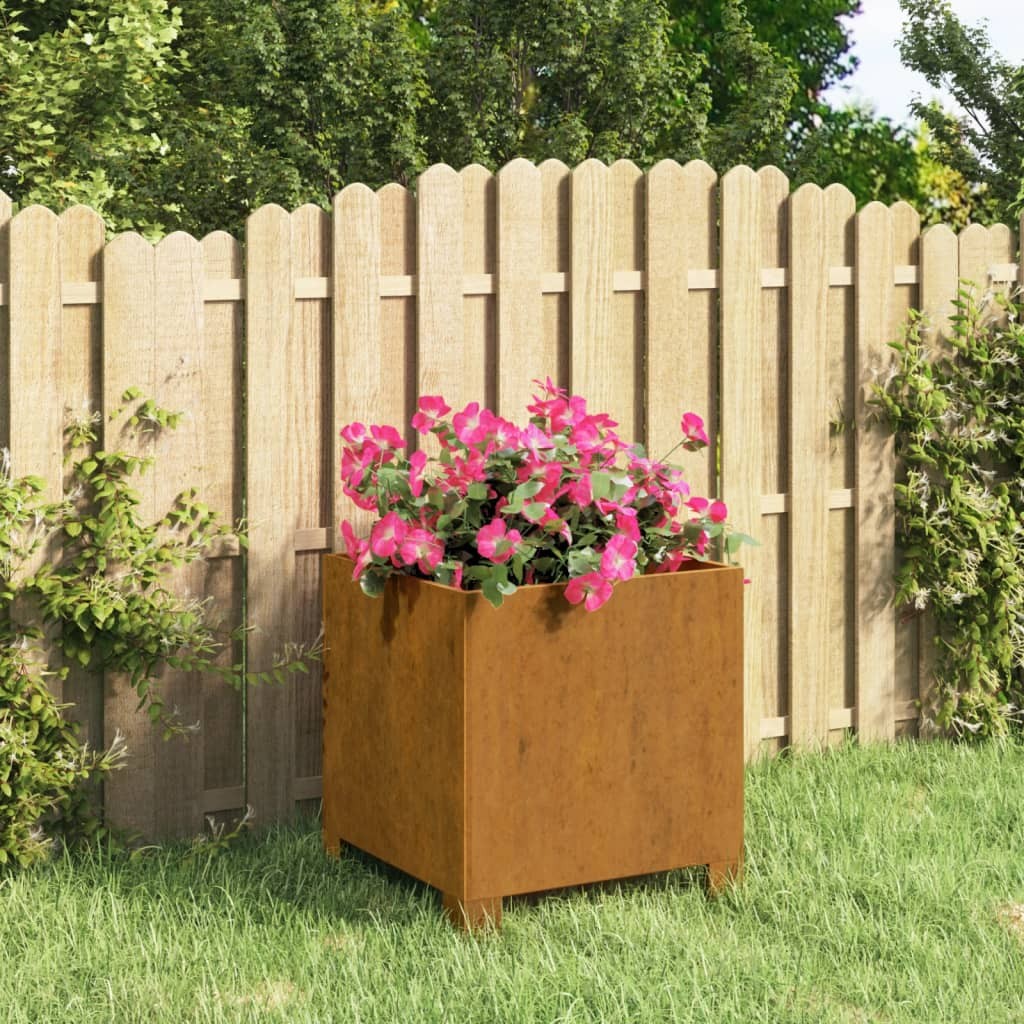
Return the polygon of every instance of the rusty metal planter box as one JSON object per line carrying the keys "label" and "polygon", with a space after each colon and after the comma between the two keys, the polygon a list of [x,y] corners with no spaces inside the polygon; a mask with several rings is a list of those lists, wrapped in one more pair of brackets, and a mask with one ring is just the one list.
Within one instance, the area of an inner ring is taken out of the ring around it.
{"label": "rusty metal planter box", "polygon": [[501,897],[706,863],[712,889],[739,870],[743,844],[742,569],[707,563],[676,573],[640,577],[618,585],[610,601],[593,614],[565,602],[562,584],[523,587],[496,610],[477,592],[464,592],[410,577],[393,578],[380,599],[369,599],[351,579],[352,562],[338,554],[323,558],[325,640],[324,689],[323,836],[329,852],[346,842],[441,890],[449,916],[466,925],[500,921]]}

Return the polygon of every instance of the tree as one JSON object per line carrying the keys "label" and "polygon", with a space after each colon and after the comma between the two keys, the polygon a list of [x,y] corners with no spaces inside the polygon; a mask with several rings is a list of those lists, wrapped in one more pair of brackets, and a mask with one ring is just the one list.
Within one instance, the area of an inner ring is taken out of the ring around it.
{"label": "tree", "polygon": [[[377,186],[391,180],[406,181],[424,165],[417,119],[425,94],[421,57],[412,40],[406,13],[399,7],[358,0],[194,0],[186,12],[181,42],[190,53],[192,74],[183,84],[184,95],[192,104],[208,104],[212,97],[222,98],[227,119],[236,129],[229,166],[221,169],[235,177],[217,184],[232,193],[229,221],[236,224],[253,206],[272,201],[291,207],[311,201],[327,205],[338,190],[355,180]],[[194,126],[181,151],[207,153],[207,165],[226,151],[219,136],[223,116],[204,126]],[[201,166],[178,168],[185,181],[190,174],[198,180],[186,193],[192,195],[209,179]]]}
{"label": "tree", "polygon": [[36,12],[15,11],[7,0],[0,0],[0,26],[4,36],[0,54],[0,165],[4,190],[22,204],[37,202],[58,208],[85,202],[103,214],[113,228],[136,227],[158,233],[167,225],[165,203],[154,186],[153,171],[166,154],[166,136],[180,108],[175,99],[174,85],[185,67],[172,47],[181,26],[179,13],[168,9],[166,0],[111,0],[101,6],[84,5],[61,15],[53,9],[45,20]]}
{"label": "tree", "polygon": [[669,0],[674,23],[673,38],[678,48],[706,55],[712,92],[711,121],[726,121],[733,110],[746,102],[746,95],[727,71],[735,60],[735,20],[741,17],[754,38],[763,46],[762,56],[790,69],[796,78],[785,122],[811,130],[822,112],[818,94],[852,72],[858,61],[849,53],[851,45],[850,32],[840,19],[860,13],[861,0],[747,0],[741,5],[732,0]]}
{"label": "tree", "polygon": [[419,8],[427,21],[426,62],[431,101],[424,108],[423,131],[428,159],[459,165],[476,161],[494,167],[518,155],[537,160],[555,156],[572,165],[590,156],[608,161],[625,156],[645,164],[670,153],[683,158],[702,154],[709,95],[699,80],[702,62],[671,47],[668,14],[661,0],[573,0],[555,5],[545,0],[440,0],[428,10]]}
{"label": "tree", "polygon": [[1021,188],[1024,147],[1024,68],[1011,64],[994,51],[984,27],[967,27],[956,18],[947,0],[899,0],[907,19],[899,48],[904,65],[923,74],[931,86],[947,89],[965,113],[958,117],[918,98],[912,105],[913,112],[929,127],[937,155],[967,182],[980,184],[991,201],[990,212],[998,219],[1012,220],[1024,201],[1024,192]]}
{"label": "tree", "polygon": [[902,199],[920,207],[925,197],[921,181],[921,155],[911,132],[892,123],[889,119],[876,117],[870,107],[852,105],[845,108],[828,111],[814,131],[805,133],[793,156],[790,171],[793,186],[812,181],[823,186],[839,181],[853,193],[859,206],[874,200],[891,203]]}

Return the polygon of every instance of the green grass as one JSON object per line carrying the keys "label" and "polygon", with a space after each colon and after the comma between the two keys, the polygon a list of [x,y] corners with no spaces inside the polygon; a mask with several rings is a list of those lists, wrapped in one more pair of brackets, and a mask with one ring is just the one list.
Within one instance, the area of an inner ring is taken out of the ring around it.
{"label": "green grass", "polygon": [[1024,901],[1024,744],[965,746],[936,744],[857,748],[760,763],[747,774],[747,870],[743,884],[714,903],[705,899],[696,870],[506,902],[503,932],[478,938],[455,933],[441,920],[437,893],[362,856],[328,861],[313,821],[244,838],[219,856],[182,860],[183,846],[133,859],[95,854],[38,868],[0,881],[0,1018],[9,1024],[228,1021],[481,1022],[816,1022],[1018,1022],[1024,1020],[1024,916],[1012,918]]}

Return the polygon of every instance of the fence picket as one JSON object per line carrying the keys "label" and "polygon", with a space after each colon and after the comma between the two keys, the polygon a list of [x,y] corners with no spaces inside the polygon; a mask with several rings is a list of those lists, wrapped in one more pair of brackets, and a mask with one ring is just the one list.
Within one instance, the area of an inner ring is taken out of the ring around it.
{"label": "fence picket", "polygon": [[789,484],[788,488],[789,566],[789,651],[790,681],[789,706],[791,744],[803,747],[822,747],[829,741],[829,652],[828,605],[820,597],[828,590],[829,524],[829,431],[827,347],[829,273],[827,248],[821,244],[825,234],[825,200],[820,188],[809,184],[801,186],[790,199],[789,306],[791,348],[789,355]]}
{"label": "fence picket", "polygon": [[374,516],[367,510],[360,509],[342,493],[339,478],[343,442],[338,433],[349,422],[390,424],[404,430],[404,396],[400,388],[387,387],[405,357],[402,348],[383,336],[381,326],[380,264],[381,258],[381,218],[379,197],[362,184],[350,185],[335,197],[333,207],[333,410],[330,428],[332,455],[329,479],[333,487],[332,521],[329,525],[329,540],[335,552],[344,548],[338,524],[344,519],[351,520],[357,533],[366,535]]}
{"label": "fence picket", "polygon": [[[10,225],[12,206],[10,198],[0,190],[0,286],[7,295],[10,288]],[[0,448],[10,448],[10,392],[9,386],[0,386]],[[0,366],[10,367],[8,324],[9,320],[9,306],[6,302],[0,309]]]}
{"label": "fence picket", "polygon": [[[761,440],[761,494],[784,494],[789,486],[788,370],[790,357],[788,288],[764,288],[762,279],[759,325],[762,349],[760,393]],[[792,672],[784,629],[788,616],[790,550],[787,507],[777,515],[759,518],[757,535],[762,545],[758,552],[760,575],[765,584],[761,590],[760,629],[757,635],[762,648],[760,681],[762,716],[788,716]],[[760,194],[761,268],[781,268],[789,274],[789,180],[776,166],[765,166],[757,172]]]}
{"label": "fence picket", "polygon": [[[591,158],[572,171],[571,197],[571,388],[574,393],[584,395],[593,410],[609,413],[618,420],[625,412],[616,407],[620,395],[617,389],[623,372],[616,359],[613,300],[613,228],[609,169],[603,164]],[[632,364],[626,372],[632,372]]]}
{"label": "fence picket", "polygon": [[[271,670],[280,629],[290,630],[293,606],[298,599],[293,539],[296,530],[308,524],[299,520],[295,503],[296,488],[302,486],[300,456],[289,447],[295,439],[291,418],[294,396],[307,394],[301,372],[301,341],[293,330],[295,278],[292,253],[292,221],[285,209],[269,204],[248,217],[246,234],[247,514],[249,529],[247,624],[251,630],[247,642],[248,671]],[[246,719],[246,797],[261,824],[291,815],[295,759],[294,692],[291,686],[256,686],[247,688]]]}
{"label": "fence picket", "polygon": [[[542,221],[541,230],[540,262],[542,274],[564,275],[565,279],[571,279],[572,245],[572,173],[566,165],[557,160],[549,159],[540,164]],[[556,383],[564,387],[569,387],[571,371],[571,295],[564,291],[544,295],[542,300],[543,318],[542,332],[546,349],[555,353],[557,370],[552,376]]]}
{"label": "fence picket", "polygon": [[[604,397],[596,400],[587,395],[590,407],[602,411],[610,411],[619,424],[618,431],[624,439],[647,444],[644,417],[643,385],[644,367],[644,295],[639,292],[612,292],[612,335],[614,347],[610,377],[604,383]],[[640,274],[645,267],[646,201],[645,175],[629,160],[618,160],[609,168],[609,192],[611,203],[612,247],[612,272],[625,271]]]}
{"label": "fence picket", "polygon": [[[721,181],[721,358],[722,372],[721,421],[721,490],[735,528],[757,534],[761,523],[762,456],[759,443],[762,364],[759,329],[761,313],[761,223],[759,178],[749,167],[733,167]],[[744,612],[745,748],[750,758],[759,748],[762,714],[762,652],[759,638],[765,591],[771,583],[761,577],[761,548],[747,547],[742,551],[742,561],[752,582],[745,594]]]}
{"label": "fence picket", "polygon": [[[958,241],[953,231],[946,225],[935,225],[926,229],[921,238],[921,270],[920,307],[926,318],[924,338],[934,353],[950,350],[944,341],[949,337],[951,315],[955,312],[953,302],[959,289],[959,264]],[[925,610],[918,622],[918,689],[921,712],[918,734],[925,736],[935,734],[938,696],[935,677],[937,655],[936,646],[936,626],[933,614]]]}
{"label": "fence picket", "polygon": [[871,391],[886,359],[894,285],[894,230],[890,211],[881,203],[871,203],[859,212],[856,222],[857,249],[855,271],[857,362],[856,426],[858,433],[856,484],[857,502],[856,536],[857,558],[856,704],[858,733],[864,741],[894,738],[895,626],[891,600],[895,540],[893,490],[895,475],[892,439],[885,427],[869,418]]}
{"label": "fence picket", "polygon": [[[403,408],[403,414],[390,421],[383,418],[390,413],[383,412],[379,418],[399,428],[400,422],[405,425],[407,443],[414,449],[419,435],[409,425],[418,393],[417,314],[417,299],[411,296],[390,296],[382,300],[380,315],[381,347],[387,359],[394,360],[388,386],[390,397],[386,409]],[[389,184],[377,191],[380,210],[380,275],[411,276],[416,273],[417,250],[416,229],[416,207],[412,196],[406,188],[397,184]]]}
{"label": "fence picket", "polygon": [[483,403],[485,396],[480,389],[483,376],[483,354],[467,342],[464,330],[464,181],[456,171],[444,164],[431,167],[420,178],[417,199],[417,268],[418,390],[424,394],[442,394],[456,412],[472,401]]}
{"label": "fence picket", "polygon": [[714,325],[710,319],[705,295],[689,289],[689,272],[717,267],[717,176],[707,164],[694,160],[684,167],[665,159],[654,166],[647,174],[647,303],[646,414],[648,451],[656,459],[674,447],[680,438],[680,417],[684,411],[695,411],[704,418],[711,443],[705,453],[688,455],[684,463],[692,491],[703,496],[716,492],[714,449],[717,436],[717,360]]}
{"label": "fence picket", "polygon": [[[127,233],[116,236],[105,249],[102,282],[103,314],[102,423],[101,444],[107,451],[122,450],[135,455],[155,454],[152,445],[133,437],[123,421],[110,422],[109,415],[124,406],[123,391],[133,386],[159,401],[155,386],[155,326],[156,304],[155,255],[153,247],[137,233]],[[114,773],[104,785],[105,812],[110,823],[150,836],[164,834],[164,809],[156,803],[158,764],[156,742],[160,739],[148,719],[137,710],[138,698],[124,674],[107,673],[104,682],[104,742],[109,745],[118,732],[124,737],[132,757],[131,770]],[[139,514],[150,522],[158,513],[153,472],[138,481]],[[177,815],[180,807],[167,808],[168,815]]]}
{"label": "fence picket", "polygon": [[542,214],[542,182],[540,170],[527,160],[517,158],[501,169],[497,176],[497,393],[496,412],[516,422],[522,422],[535,388],[531,380],[558,377],[557,338],[544,334],[541,283],[542,267],[538,255],[541,248]]}
{"label": "fence picket", "polygon": [[[204,303],[202,351],[202,403],[206,425],[201,480],[192,481],[201,487],[201,498],[216,512],[224,523],[240,521],[243,511],[244,438],[242,433],[243,363],[243,303],[237,300]],[[216,683],[204,686],[202,723],[204,772],[203,812],[232,811],[245,807],[243,764],[243,704],[241,690]],[[242,641],[228,642],[229,633],[242,623],[243,560],[238,552],[228,549],[205,563],[204,593],[212,599],[211,621],[219,621],[225,637],[225,647],[219,659],[224,666],[242,663]],[[201,242],[204,280],[208,282],[240,282],[245,272],[240,242],[224,231],[208,234]]]}
{"label": "fence picket", "polygon": [[[855,701],[853,644],[855,549],[853,541],[853,508],[829,508],[828,596],[829,622],[829,698],[830,742],[836,742],[846,733]],[[851,492],[855,485],[855,432],[852,421],[855,404],[855,348],[853,287],[830,286],[828,298],[828,409],[830,421],[830,462],[828,479],[830,491]],[[842,185],[832,184],[825,189],[825,246],[827,267],[852,267],[855,262],[854,227],[856,204],[853,194]],[[833,727],[832,711],[842,715],[840,725]]]}

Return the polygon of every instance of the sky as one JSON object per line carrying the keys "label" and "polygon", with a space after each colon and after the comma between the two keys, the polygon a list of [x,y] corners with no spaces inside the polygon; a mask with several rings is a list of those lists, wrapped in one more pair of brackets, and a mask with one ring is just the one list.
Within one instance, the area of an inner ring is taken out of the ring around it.
{"label": "sky", "polygon": [[[949,96],[931,88],[921,75],[904,68],[900,62],[897,41],[901,33],[903,18],[897,0],[862,0],[862,13],[850,19],[853,42],[852,52],[860,59],[860,66],[856,72],[826,94],[826,98],[835,107],[853,100],[865,100],[873,104],[878,115],[888,117],[898,123],[913,123],[908,107],[913,94],[918,93],[927,100],[936,94],[946,107],[954,106]],[[1016,63],[1024,63],[1024,0],[952,0],[952,9],[963,23],[973,26],[987,18],[989,38],[1004,57]]]}

